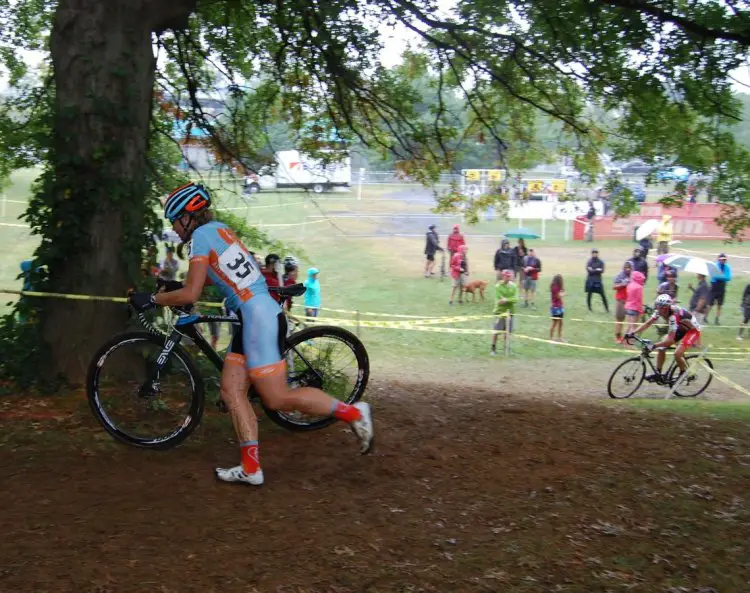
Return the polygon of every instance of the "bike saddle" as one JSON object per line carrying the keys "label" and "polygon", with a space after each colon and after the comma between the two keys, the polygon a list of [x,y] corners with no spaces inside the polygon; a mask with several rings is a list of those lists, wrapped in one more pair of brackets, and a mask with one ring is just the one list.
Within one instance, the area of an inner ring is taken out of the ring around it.
{"label": "bike saddle", "polygon": [[280,297],[285,298],[298,297],[302,295],[306,292],[306,287],[302,283],[298,283],[293,285],[282,287],[269,287],[269,291],[278,294]]}

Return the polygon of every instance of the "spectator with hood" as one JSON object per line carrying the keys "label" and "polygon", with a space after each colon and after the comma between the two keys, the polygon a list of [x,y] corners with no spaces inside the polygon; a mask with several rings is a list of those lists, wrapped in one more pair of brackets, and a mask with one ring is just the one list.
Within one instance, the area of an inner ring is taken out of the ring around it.
{"label": "spectator with hood", "polygon": [[633,270],[641,273],[644,277],[644,285],[648,278],[648,264],[644,253],[642,248],[635,248],[633,252],[633,258],[631,259],[632,265]]}
{"label": "spectator with hood", "polygon": [[307,275],[307,279],[304,283],[306,290],[304,294],[304,301],[305,313],[307,317],[317,317],[322,303],[318,269],[313,267],[308,269]]}
{"label": "spectator with hood", "polygon": [[657,254],[669,254],[669,244],[672,240],[673,234],[673,229],[672,216],[666,214],[662,216],[662,220],[657,229]]}
{"label": "spectator with hood", "polygon": [[426,235],[426,244],[424,252],[426,257],[424,273],[424,277],[427,278],[434,275],[435,255],[436,251],[443,251],[443,248],[439,244],[439,238],[436,229],[436,225],[432,224],[428,228]]}
{"label": "spectator with hood", "polygon": [[452,234],[448,236],[447,242],[447,246],[449,253],[450,260],[451,262],[454,255],[459,252],[459,248],[466,243],[465,239],[463,235],[460,231],[460,227],[457,223],[453,227]]}
{"label": "spectator with hood", "polygon": [[626,288],[626,298],[625,309],[628,326],[627,333],[632,333],[639,324],[639,318],[644,314],[643,297],[643,287],[645,283],[645,275],[635,269],[631,274],[629,283]]}
{"label": "spectator with hood", "polygon": [[496,251],[494,259],[494,268],[496,271],[511,270],[515,271],[517,267],[516,255],[516,251],[510,247],[510,241],[504,238],[501,242],[501,247]]}

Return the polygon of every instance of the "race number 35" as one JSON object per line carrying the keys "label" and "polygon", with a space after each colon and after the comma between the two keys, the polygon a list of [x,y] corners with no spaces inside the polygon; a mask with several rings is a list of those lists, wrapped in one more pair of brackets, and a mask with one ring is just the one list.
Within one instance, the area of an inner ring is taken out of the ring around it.
{"label": "race number 35", "polygon": [[248,287],[260,277],[260,271],[254,259],[237,243],[232,243],[219,258],[218,262],[221,270],[235,285],[239,289],[243,289]]}

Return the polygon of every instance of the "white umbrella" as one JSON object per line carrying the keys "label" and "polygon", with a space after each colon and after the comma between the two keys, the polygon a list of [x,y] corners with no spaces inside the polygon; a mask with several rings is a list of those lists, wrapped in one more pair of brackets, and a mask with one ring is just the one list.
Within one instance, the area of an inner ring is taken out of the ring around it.
{"label": "white umbrella", "polygon": [[701,274],[707,276],[719,276],[721,274],[716,263],[699,258],[680,254],[676,254],[670,256],[664,260],[664,264],[679,270],[691,273]]}
{"label": "white umbrella", "polygon": [[642,225],[640,225],[636,232],[636,240],[639,241],[653,233],[657,228],[660,221],[653,219],[645,221]]}
{"label": "white umbrella", "polygon": [[716,263],[701,259],[702,258],[692,258],[687,264],[684,269],[685,272],[690,272],[703,275],[709,277],[721,276],[722,275]]}

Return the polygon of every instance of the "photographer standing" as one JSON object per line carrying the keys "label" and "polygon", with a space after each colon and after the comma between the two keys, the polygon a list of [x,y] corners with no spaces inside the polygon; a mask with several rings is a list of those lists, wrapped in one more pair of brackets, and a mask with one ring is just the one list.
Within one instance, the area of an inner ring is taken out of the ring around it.
{"label": "photographer standing", "polygon": [[428,227],[428,231],[426,234],[426,243],[424,253],[426,257],[424,273],[424,277],[427,278],[435,275],[434,271],[435,261],[435,255],[437,251],[443,251],[443,248],[439,244],[439,238],[436,229],[436,225],[432,224]]}

